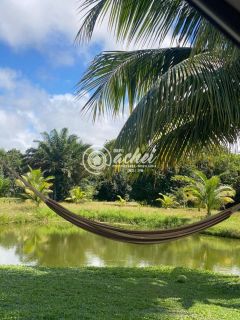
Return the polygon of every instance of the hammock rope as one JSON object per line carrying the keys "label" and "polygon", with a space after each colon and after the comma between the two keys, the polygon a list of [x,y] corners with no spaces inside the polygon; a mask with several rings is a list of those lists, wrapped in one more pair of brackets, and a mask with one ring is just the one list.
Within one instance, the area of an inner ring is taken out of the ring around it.
{"label": "hammock rope", "polygon": [[145,230],[141,231],[137,230],[130,230],[121,228],[91,220],[80,216],[70,211],[55,201],[48,198],[36,189],[25,179],[21,176],[13,169],[6,165],[4,161],[0,160],[0,163],[18,179],[50,208],[54,212],[61,217],[74,225],[87,231],[113,240],[130,243],[139,244],[154,244],[166,242],[173,240],[175,240],[198,233],[223,221],[229,218],[232,214],[240,209],[240,203],[230,208],[224,210],[214,215],[194,223],[170,229],[154,230]]}

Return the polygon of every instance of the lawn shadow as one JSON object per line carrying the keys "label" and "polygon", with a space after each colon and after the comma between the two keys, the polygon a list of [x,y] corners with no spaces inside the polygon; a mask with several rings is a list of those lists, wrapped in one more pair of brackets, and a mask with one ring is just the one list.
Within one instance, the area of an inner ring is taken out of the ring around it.
{"label": "lawn shadow", "polygon": [[[204,316],[206,310],[212,319],[221,319],[228,314],[231,319],[240,319],[240,285],[239,278],[202,272],[180,268],[107,268],[46,268],[38,267],[34,268],[28,267],[0,267],[0,319],[94,319],[98,320],[127,319],[137,320],[150,319],[209,319]],[[186,275],[186,282],[182,283],[177,281],[179,275]]]}

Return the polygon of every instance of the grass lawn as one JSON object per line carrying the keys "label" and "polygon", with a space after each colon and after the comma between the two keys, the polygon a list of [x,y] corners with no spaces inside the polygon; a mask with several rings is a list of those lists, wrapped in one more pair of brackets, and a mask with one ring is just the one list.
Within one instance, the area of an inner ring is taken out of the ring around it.
{"label": "grass lawn", "polygon": [[[240,282],[239,277],[229,276],[191,270],[187,269],[162,267],[154,268],[96,268],[66,269],[19,267],[0,267],[0,319],[70,319],[111,320],[115,319],[138,320],[145,319],[188,320],[221,320],[240,320]],[[184,274],[187,278],[186,283],[177,282],[178,276]]]}
{"label": "grass lawn", "polygon": [[[162,228],[169,228],[192,222],[203,218],[205,214],[204,209],[200,212],[195,209],[168,209],[156,208],[145,206],[128,205],[120,206],[115,203],[97,202],[88,202],[81,204],[63,204],[71,210],[79,214],[89,218],[104,222],[121,224],[127,227],[147,229]],[[30,223],[28,222],[45,223],[49,222],[66,223],[43,204],[38,209],[30,203],[21,203],[5,201],[0,201],[0,224],[17,223]],[[204,233],[226,237],[236,238],[240,238],[240,213],[236,213],[228,220],[216,226],[205,231]]]}

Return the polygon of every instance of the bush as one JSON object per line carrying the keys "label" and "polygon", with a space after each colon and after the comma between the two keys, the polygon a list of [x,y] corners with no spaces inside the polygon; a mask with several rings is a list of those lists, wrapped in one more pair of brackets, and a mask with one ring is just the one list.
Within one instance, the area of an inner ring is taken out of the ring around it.
{"label": "bush", "polygon": [[7,178],[3,178],[5,177],[0,176],[0,197],[4,197],[8,196],[8,195],[10,191],[10,180]]}

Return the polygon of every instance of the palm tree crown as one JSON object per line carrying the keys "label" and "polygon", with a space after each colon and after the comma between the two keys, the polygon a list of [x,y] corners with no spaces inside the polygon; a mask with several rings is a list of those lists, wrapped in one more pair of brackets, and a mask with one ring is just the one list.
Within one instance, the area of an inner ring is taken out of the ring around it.
{"label": "palm tree crown", "polygon": [[[42,172],[41,169],[33,169],[29,166],[29,172],[25,175],[21,176],[38,191],[42,193],[42,194],[46,196],[52,193],[51,187],[52,187],[54,178],[55,177],[51,176],[44,177]],[[17,185],[24,189],[24,195],[23,193],[24,198],[30,199],[32,200],[39,206],[41,199],[30,189],[26,187],[22,181],[18,179],[17,181]]]}
{"label": "palm tree crown", "polygon": [[64,128],[59,131],[55,129],[48,133],[46,132],[42,133],[42,140],[36,142],[38,143],[38,147],[27,150],[27,154],[26,159],[27,163],[37,168],[41,168],[47,175],[52,175],[55,177],[54,184],[54,198],[57,200],[62,200],[66,198],[69,190],[73,186],[86,175],[86,173],[82,165],[82,156],[84,152],[90,145],[84,143],[75,135],[69,135],[68,129]]}
{"label": "palm tree crown", "polygon": [[220,176],[213,176],[208,179],[204,173],[200,171],[196,170],[193,173],[193,177],[182,176],[178,175],[173,178],[176,181],[180,181],[186,184],[183,188],[183,190],[186,195],[188,199],[196,203],[200,209],[202,207],[207,207],[207,215],[211,215],[211,209],[218,209],[223,206],[229,203],[233,203],[235,201],[231,198],[234,197],[236,193],[234,189],[230,186],[221,184]]}
{"label": "palm tree crown", "polygon": [[[158,163],[162,165],[173,164],[184,156],[188,157],[194,152],[199,152],[203,147],[212,148],[218,145],[232,143],[237,139],[240,129],[240,59],[239,50],[184,1],[178,0],[141,0],[137,1],[129,0],[84,0],[81,7],[88,10],[77,36],[78,41],[89,40],[98,21],[104,18],[108,19],[110,28],[115,31],[116,39],[130,42],[159,45],[157,49],[136,50],[128,52],[124,51],[104,52],[96,57],[79,83],[77,95],[81,96],[85,92],[91,92],[91,96],[83,109],[93,111],[94,118],[106,112],[116,115],[129,107],[130,115],[117,140],[119,146],[125,145],[132,151],[138,146],[142,148],[157,148],[158,154]],[[172,43],[177,41],[181,46],[166,48],[160,48],[163,39],[171,33]]]}

